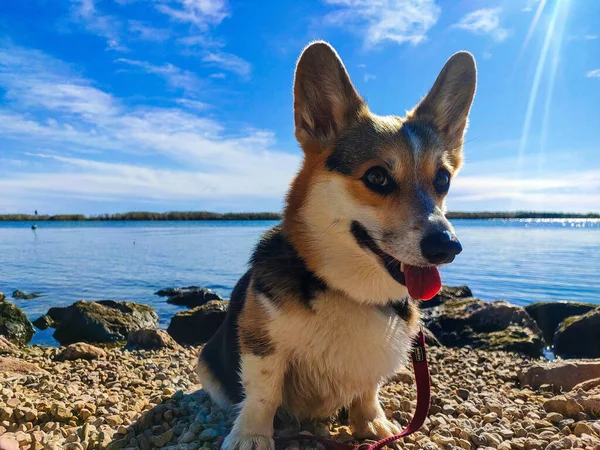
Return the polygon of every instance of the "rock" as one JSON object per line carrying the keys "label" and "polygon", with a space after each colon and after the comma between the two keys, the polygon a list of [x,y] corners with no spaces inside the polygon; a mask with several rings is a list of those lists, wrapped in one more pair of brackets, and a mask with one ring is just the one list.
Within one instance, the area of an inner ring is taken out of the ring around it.
{"label": "rock", "polygon": [[198,287],[190,287],[186,288],[181,288],[168,298],[167,302],[171,304],[192,308],[201,306],[212,300],[223,300],[219,295],[206,288]]}
{"label": "rock", "polygon": [[4,336],[0,335],[0,355],[5,354],[12,354],[16,352],[17,348],[17,346],[11,342],[6,338]]}
{"label": "rock", "polygon": [[24,300],[33,299],[43,296],[40,294],[34,293],[30,293],[28,294],[20,290],[14,290],[12,294],[12,298],[17,299],[22,299]]}
{"label": "rock", "polygon": [[100,343],[125,340],[130,332],[141,329],[155,328],[158,324],[158,316],[150,306],[129,302],[118,302],[110,300],[105,300],[93,302],[88,302],[81,300],[66,308],[60,312],[60,321],[53,336],[63,345],[82,341]]}
{"label": "rock", "polygon": [[31,323],[25,314],[21,309],[9,302],[3,301],[0,304],[0,334],[10,340],[21,344],[25,344],[31,340],[35,331]]}
{"label": "rock", "polygon": [[441,347],[442,345],[436,337],[429,329],[425,328],[423,328],[423,333],[425,338],[425,342],[427,346],[434,346]]}
{"label": "rock", "polygon": [[6,297],[5,294],[4,295],[1,291],[0,294],[0,302],[4,301]]}
{"label": "rock", "polygon": [[28,362],[21,359],[14,358],[7,356],[0,356],[0,375],[27,375],[31,373],[40,373],[44,374],[47,373],[45,370],[40,368],[34,364]]}
{"label": "rock", "polygon": [[430,300],[426,301],[419,302],[420,308],[429,308],[433,307],[438,306],[446,301],[450,299],[463,298],[467,298],[472,297],[472,293],[469,287],[465,286],[458,286],[454,287],[448,286],[442,286],[440,292]]}
{"label": "rock", "polygon": [[178,294],[182,292],[198,290],[203,288],[199,286],[187,286],[189,287],[173,288],[168,288],[162,289],[154,293],[155,295],[165,297],[170,297]]}
{"label": "rock", "polygon": [[157,436],[153,436],[149,438],[150,443],[159,448],[164,446],[172,439],[173,435],[174,434],[173,429],[171,429]]}
{"label": "rock", "polygon": [[570,317],[564,320],[559,326],[555,334],[554,339],[555,354],[562,357],[595,358],[600,358],[600,307],[597,308],[583,315]]}
{"label": "rock", "polygon": [[600,418],[600,386],[588,391],[572,391],[566,394],[556,396],[548,400],[544,404],[544,409],[548,412],[556,412],[573,419],[578,420],[582,412],[590,417],[595,418]]}
{"label": "rock", "polygon": [[567,318],[584,314],[595,308],[595,305],[576,302],[538,302],[524,307],[527,312],[536,322],[542,333],[544,340],[548,345],[552,345],[555,332],[559,324]]}
{"label": "rock", "polygon": [[178,344],[175,341],[166,331],[162,330],[149,329],[147,330],[136,330],[129,333],[127,342],[126,349],[130,350],[137,349],[144,349],[149,350],[165,348],[169,348],[173,349],[178,348]]}
{"label": "rock", "polygon": [[457,388],[457,395],[463,400],[467,400],[469,396],[469,392],[468,390],[463,388],[459,388],[458,390]]}
{"label": "rock", "polygon": [[595,434],[593,428],[588,424],[584,422],[578,422],[580,423],[576,423],[573,432],[576,436],[580,436],[583,434],[593,435]]}
{"label": "rock", "polygon": [[56,360],[61,361],[70,361],[80,359],[90,360],[99,359],[105,359],[107,355],[105,351],[102,349],[86,343],[80,342],[78,343],[71,344],[65,348],[56,356]]}
{"label": "rock", "polygon": [[466,297],[462,298],[449,298],[437,307],[423,309],[423,322],[433,333],[443,345],[450,347],[461,347],[466,345],[487,350],[496,350],[511,351],[537,357],[542,355],[543,343],[541,333],[535,322],[526,312],[523,308],[504,301],[486,302],[473,298]]}
{"label": "rock", "polygon": [[588,391],[600,386],[600,378],[595,378],[580,383],[573,387],[573,390],[579,390]]}
{"label": "rock", "polygon": [[55,327],[57,325],[56,324],[51,318],[48,314],[46,314],[33,321],[33,325],[37,328],[41,330],[44,330],[51,327]]}
{"label": "rock", "polygon": [[171,321],[167,330],[170,335],[180,344],[184,344],[195,345],[207,342],[217,330],[225,318],[229,301],[219,300],[214,300],[203,305],[190,310],[181,312],[172,317]]}
{"label": "rock", "polygon": [[17,440],[10,437],[0,436],[0,450],[19,450],[20,446]]}
{"label": "rock", "polygon": [[545,384],[551,385],[555,393],[569,391],[577,384],[600,377],[600,362],[584,361],[573,362],[559,361],[561,362],[543,363],[535,364],[523,371],[520,371],[517,375],[522,386],[529,386],[534,389],[538,389]]}
{"label": "rock", "polygon": [[208,441],[212,441],[219,437],[219,433],[214,429],[208,428],[210,429],[206,429],[200,434],[199,439],[201,440]]}

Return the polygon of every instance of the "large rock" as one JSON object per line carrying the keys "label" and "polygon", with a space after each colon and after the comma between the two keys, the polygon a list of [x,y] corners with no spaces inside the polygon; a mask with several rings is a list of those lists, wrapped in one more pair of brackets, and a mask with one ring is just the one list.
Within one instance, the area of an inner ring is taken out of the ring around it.
{"label": "large rock", "polygon": [[209,289],[198,287],[190,287],[180,289],[168,298],[167,302],[171,304],[193,308],[203,305],[212,300],[223,300],[220,296]]}
{"label": "large rock", "polygon": [[106,351],[98,347],[82,342],[77,342],[79,343],[70,344],[56,355],[55,359],[59,361],[71,361],[81,359],[90,360],[101,359],[105,359],[107,355]]}
{"label": "large rock", "polygon": [[1,291],[0,294],[0,302],[5,300],[6,296]]}
{"label": "large rock", "polygon": [[126,349],[130,350],[137,349],[152,350],[166,348],[174,349],[180,347],[171,336],[165,330],[148,329],[146,330],[139,330],[129,333]]}
{"label": "large rock", "polygon": [[581,413],[585,413],[589,417],[594,419],[600,418],[600,386],[597,386],[589,391],[579,390],[570,392],[566,394],[556,396],[548,400],[544,404],[544,409],[548,412],[556,412],[561,414],[566,417],[578,420]]}
{"label": "large rock", "polygon": [[25,314],[21,309],[9,302],[4,301],[0,301],[0,335],[4,335],[8,339],[18,343],[24,344],[30,341],[35,331],[31,323]]}
{"label": "large rock", "polygon": [[559,324],[567,318],[584,314],[595,308],[595,305],[575,302],[538,302],[524,307],[528,314],[535,320],[543,335],[544,340],[548,345],[552,345],[555,332]]}
{"label": "large rock", "polygon": [[12,376],[17,375],[26,375],[34,373],[39,373],[43,374],[48,373],[43,369],[42,369],[36,365],[23,360],[19,358],[8,357],[4,356],[5,357],[0,356],[0,378]]}
{"label": "large rock", "polygon": [[44,330],[51,327],[55,327],[58,323],[54,322],[48,314],[44,315],[39,317],[32,322],[33,325],[37,328],[41,330]]}
{"label": "large rock", "polygon": [[181,312],[172,317],[167,331],[178,343],[183,344],[195,345],[207,342],[217,330],[225,318],[229,301],[219,300],[213,300],[203,305],[193,309]]}
{"label": "large rock", "polygon": [[473,297],[471,289],[467,286],[446,286],[444,285],[438,293],[431,299],[427,301],[423,301],[419,302],[420,307],[423,309],[434,307],[439,305],[451,299],[462,298],[468,298]]}
{"label": "large rock", "polygon": [[12,294],[12,298],[17,299],[22,299],[24,300],[33,299],[43,296],[40,294],[34,293],[30,293],[28,294],[20,290],[14,290]]}
{"label": "large rock", "polygon": [[555,354],[565,358],[600,358],[600,307],[597,308],[583,315],[570,317],[561,322],[555,334],[554,339]]}
{"label": "large rock", "polygon": [[169,297],[170,297],[186,291],[191,291],[203,288],[199,286],[186,286],[188,287],[174,288],[168,288],[162,289],[154,293],[158,296]]}
{"label": "large rock", "polygon": [[55,310],[53,314],[60,319],[53,336],[63,345],[67,345],[76,342],[102,343],[126,340],[129,332],[141,329],[155,328],[158,324],[158,316],[150,306],[129,302],[118,302],[111,300],[106,300],[91,302],[81,300],[59,311]]}
{"label": "large rock", "polygon": [[551,385],[555,393],[569,391],[581,383],[600,377],[600,361],[562,361],[536,364],[518,373],[518,378],[522,386],[529,386],[534,389],[538,389],[541,385]]}
{"label": "large rock", "polygon": [[0,335],[0,355],[5,354],[14,354],[17,350],[17,346],[6,338],[4,336]]}
{"label": "large rock", "polygon": [[517,352],[536,357],[542,355],[543,343],[541,333],[535,322],[523,308],[504,301],[487,302],[471,297],[449,297],[436,307],[423,309],[423,322],[433,333],[437,337],[441,344],[450,347],[459,347],[468,345],[474,348]]}

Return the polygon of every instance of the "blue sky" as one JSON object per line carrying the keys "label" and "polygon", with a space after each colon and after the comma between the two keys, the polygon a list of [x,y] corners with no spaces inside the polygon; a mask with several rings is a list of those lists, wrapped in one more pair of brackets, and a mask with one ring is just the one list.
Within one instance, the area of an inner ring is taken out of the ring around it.
{"label": "blue sky", "polygon": [[452,187],[448,200],[449,210],[543,210],[580,212],[600,210],[600,2],[593,0],[444,0],[344,0],[259,2],[214,0],[9,0],[0,2],[0,213],[39,211],[43,213],[95,213],[151,210],[278,211],[288,184],[300,163],[301,153],[294,139],[291,89],[295,62],[302,48],[313,38],[330,41],[341,55],[356,86],[375,113],[402,115],[424,96],[448,57],[460,49],[470,50],[478,60],[479,80],[465,148],[466,165]]}

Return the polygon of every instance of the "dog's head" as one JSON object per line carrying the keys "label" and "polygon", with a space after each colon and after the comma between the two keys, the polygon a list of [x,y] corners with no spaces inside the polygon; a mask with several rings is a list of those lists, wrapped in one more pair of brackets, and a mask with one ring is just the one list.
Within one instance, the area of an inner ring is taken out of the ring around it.
{"label": "dog's head", "polygon": [[444,200],[463,161],[462,146],[476,83],[476,68],[472,55],[466,52],[455,53],[446,63],[429,93],[406,117],[374,115],[356,91],[342,62],[333,48],[324,42],[315,42],[304,50],[297,64],[294,87],[295,134],[305,154],[303,165],[290,190],[284,224],[290,237],[310,267],[329,284],[361,302],[380,303],[405,296],[408,292],[414,298],[429,298],[437,292],[440,282],[436,266],[451,262],[462,249],[453,228],[444,215]]}

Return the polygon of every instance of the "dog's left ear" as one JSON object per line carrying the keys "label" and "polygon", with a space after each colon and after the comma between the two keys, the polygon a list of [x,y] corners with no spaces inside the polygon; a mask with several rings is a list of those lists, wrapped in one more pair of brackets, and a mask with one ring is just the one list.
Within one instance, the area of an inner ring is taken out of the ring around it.
{"label": "dog's left ear", "polygon": [[318,151],[333,145],[344,129],[357,119],[361,110],[365,107],[365,103],[356,91],[342,62],[333,47],[322,41],[312,43],[305,48],[300,57],[295,71],[294,90],[294,105],[295,135],[305,152]]}
{"label": "dog's left ear", "polygon": [[453,148],[461,149],[463,141],[463,136],[467,126],[469,113],[476,89],[476,67],[474,57],[468,52],[462,51],[453,55],[446,63],[436,80],[431,90],[415,109],[410,116],[420,120],[428,120],[433,122],[447,144]]}

